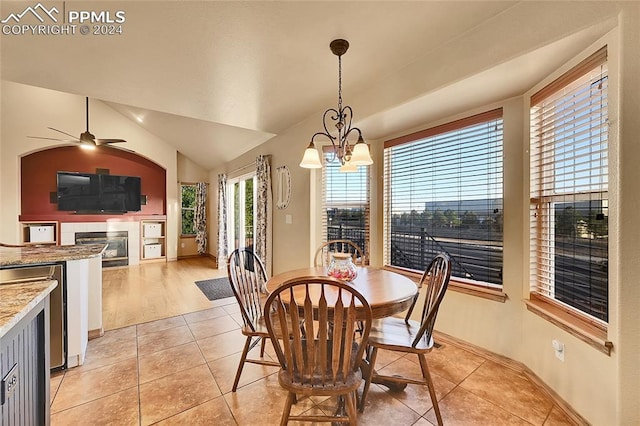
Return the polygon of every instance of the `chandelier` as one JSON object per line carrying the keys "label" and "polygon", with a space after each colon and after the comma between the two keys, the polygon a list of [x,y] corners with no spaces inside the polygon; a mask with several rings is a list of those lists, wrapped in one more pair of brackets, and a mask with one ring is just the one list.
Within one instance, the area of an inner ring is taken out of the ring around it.
{"label": "chandelier", "polygon": [[[337,108],[331,108],[326,110],[323,115],[323,123],[324,131],[315,133],[304,153],[300,166],[304,168],[322,168],[322,163],[314,141],[317,136],[326,137],[332,144],[332,157],[328,160],[332,162],[337,160],[341,164],[340,171],[347,172],[355,172],[360,165],[369,165],[373,163],[368,147],[363,138],[360,129],[351,125],[353,112],[350,106],[342,104],[342,82],[341,57],[348,50],[349,44],[347,40],[337,39],[330,42],[330,48],[333,54],[338,56],[338,103]],[[337,135],[332,135],[328,129],[333,124],[337,131]],[[355,144],[349,141],[349,137],[354,138],[357,134],[357,139]]]}

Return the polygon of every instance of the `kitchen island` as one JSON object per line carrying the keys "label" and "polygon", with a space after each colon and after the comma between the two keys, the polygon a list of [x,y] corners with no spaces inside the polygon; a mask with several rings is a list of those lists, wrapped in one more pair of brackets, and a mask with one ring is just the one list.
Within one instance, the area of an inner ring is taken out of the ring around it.
{"label": "kitchen island", "polygon": [[49,425],[49,346],[49,295],[59,284],[54,280],[42,280],[22,283],[0,285],[0,381],[0,424],[28,424]]}
{"label": "kitchen island", "polygon": [[[101,244],[94,245],[72,245],[66,246],[44,245],[32,245],[20,247],[0,247],[0,268],[6,277],[11,272],[28,276],[29,269],[33,270],[44,267],[51,267],[61,271],[56,278],[60,281],[59,286],[51,295],[51,319],[52,348],[59,346],[62,353],[60,363],[52,362],[52,367],[68,368],[83,364],[89,335],[98,336],[102,334],[102,271],[101,266],[102,254],[106,246]],[[66,336],[66,343],[61,336],[60,341],[56,346],[56,335]],[[56,355],[57,351],[52,351],[52,360]],[[55,310],[59,311],[57,316]]]}

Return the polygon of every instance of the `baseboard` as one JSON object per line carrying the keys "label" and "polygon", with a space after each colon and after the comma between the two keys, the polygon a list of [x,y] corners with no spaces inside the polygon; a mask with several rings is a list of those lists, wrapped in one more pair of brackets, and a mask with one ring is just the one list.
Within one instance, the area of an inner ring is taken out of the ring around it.
{"label": "baseboard", "polygon": [[187,259],[197,258],[202,257],[206,257],[211,259],[215,262],[216,268],[218,267],[217,258],[215,255],[208,253],[203,253],[205,254],[200,254],[184,255],[178,256],[178,260]]}
{"label": "baseboard", "polygon": [[522,363],[492,352],[459,339],[442,332],[434,331],[434,336],[435,340],[453,345],[520,373],[524,375],[542,390],[574,424],[581,426],[588,426],[589,422],[584,419],[575,409],[563,399],[528,367]]}
{"label": "baseboard", "polygon": [[104,330],[102,327],[99,329],[89,330],[88,333],[88,340],[90,340],[101,337],[104,335]]}
{"label": "baseboard", "polygon": [[198,254],[192,254],[190,255],[180,255],[176,258],[179,260],[183,259],[196,258],[203,256],[204,255]]}

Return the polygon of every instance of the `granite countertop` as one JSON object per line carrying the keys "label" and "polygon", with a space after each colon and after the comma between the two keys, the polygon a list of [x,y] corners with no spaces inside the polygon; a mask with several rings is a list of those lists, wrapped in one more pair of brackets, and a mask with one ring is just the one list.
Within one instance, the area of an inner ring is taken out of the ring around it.
{"label": "granite countertop", "polygon": [[106,244],[85,244],[81,245],[66,245],[62,246],[50,245],[33,245],[21,247],[0,247],[0,268],[8,266],[46,263],[64,261],[84,259],[94,257],[101,256],[106,247]]}
{"label": "granite countertop", "polygon": [[59,284],[54,280],[44,280],[25,283],[0,285],[0,338],[2,337],[37,305],[41,301]]}

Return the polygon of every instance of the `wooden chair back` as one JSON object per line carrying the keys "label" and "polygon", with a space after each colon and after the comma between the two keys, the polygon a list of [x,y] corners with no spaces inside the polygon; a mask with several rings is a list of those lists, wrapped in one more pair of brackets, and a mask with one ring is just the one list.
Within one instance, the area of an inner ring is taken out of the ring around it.
{"label": "wooden chair back", "polygon": [[[421,326],[413,341],[412,346],[415,347],[425,334],[430,340],[433,330],[438,310],[443,298],[449,283],[451,272],[451,262],[449,256],[443,253],[439,253],[433,259],[423,274],[419,284],[419,288],[426,287],[425,297],[420,318]],[[411,306],[404,321],[408,321],[415,304],[415,300],[413,305]]]}
{"label": "wooden chair back", "polygon": [[363,266],[366,264],[364,254],[360,247],[351,240],[343,239],[339,239],[337,240],[331,240],[324,243],[317,249],[314,260],[314,266],[328,266],[331,260],[331,252],[351,253],[353,263],[359,266]]}
{"label": "wooden chair back", "polygon": [[[304,277],[287,281],[273,292],[266,301],[265,310],[272,309],[276,314],[278,325],[271,316],[265,315],[266,323],[282,368],[293,383],[311,389],[310,394],[316,389],[326,395],[328,390],[335,388],[338,395],[340,387],[353,386],[356,374],[360,367],[372,321],[372,315],[369,303],[359,292],[348,284],[328,277]],[[358,319],[362,321],[362,335],[355,333]],[[291,338],[278,340],[277,335]]]}
{"label": "wooden chair back", "polygon": [[251,249],[247,248],[240,248],[233,251],[228,259],[227,266],[228,277],[234,294],[238,302],[245,326],[249,327],[252,331],[256,331],[258,320],[262,317],[263,307],[262,302],[266,296],[267,292],[265,287],[267,279],[264,265]]}

